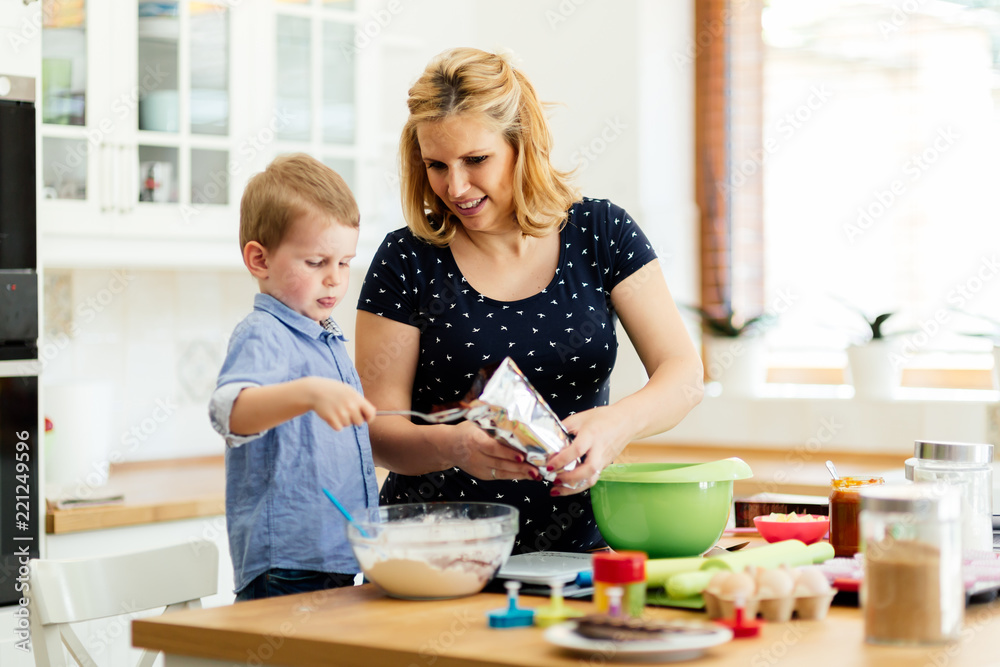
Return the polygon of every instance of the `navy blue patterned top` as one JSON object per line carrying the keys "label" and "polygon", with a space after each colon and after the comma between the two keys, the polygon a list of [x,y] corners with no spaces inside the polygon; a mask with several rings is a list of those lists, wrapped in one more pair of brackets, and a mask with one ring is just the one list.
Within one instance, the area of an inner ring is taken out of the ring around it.
{"label": "navy blue patterned top", "polygon": [[[480,368],[510,356],[560,418],[609,403],[610,376],[617,355],[616,318],[610,303],[610,291],[620,282],[657,257],[645,235],[625,211],[606,200],[586,199],[571,206],[567,224],[562,231],[559,263],[550,285],[527,299],[503,302],[479,294],[464,278],[449,250],[420,241],[406,228],[388,234],[375,255],[360,294],[358,308],[421,329],[419,356],[412,397],[412,410],[422,411],[463,398]],[[457,468],[416,476],[391,473],[382,488],[380,501],[384,504],[446,500],[496,502],[514,505],[520,509],[521,528],[514,553],[545,550],[582,552],[604,544],[594,521],[588,492],[555,498],[549,497],[549,483],[526,480],[479,480]],[[391,369],[391,352],[371,362]]]}

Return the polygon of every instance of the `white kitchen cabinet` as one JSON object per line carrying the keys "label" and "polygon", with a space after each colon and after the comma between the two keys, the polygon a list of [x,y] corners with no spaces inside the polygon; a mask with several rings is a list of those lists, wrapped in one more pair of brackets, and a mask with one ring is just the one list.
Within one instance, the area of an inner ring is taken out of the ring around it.
{"label": "white kitchen cabinet", "polygon": [[237,244],[239,201],[246,180],[279,153],[303,150],[333,166],[356,189],[356,167],[366,122],[354,90],[366,57],[351,50],[359,14],[353,2],[321,0],[291,3],[278,0],[184,0],[126,3],[109,0],[45,0],[42,44],[40,225],[42,262],[45,267],[83,268],[105,266],[238,268],[242,265]]}
{"label": "white kitchen cabinet", "polygon": [[40,4],[35,1],[26,3],[21,0],[0,0],[0,65],[0,75],[31,77],[39,77],[39,60],[42,25]]}

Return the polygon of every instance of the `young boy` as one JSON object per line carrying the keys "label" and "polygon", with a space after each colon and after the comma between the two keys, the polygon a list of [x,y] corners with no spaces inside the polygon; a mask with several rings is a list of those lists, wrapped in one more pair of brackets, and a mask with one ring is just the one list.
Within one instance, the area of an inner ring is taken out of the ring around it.
{"label": "young boy", "polygon": [[259,285],[252,312],[235,328],[209,409],[214,428],[226,438],[226,514],[237,601],[352,585],[359,568],[346,539],[344,519],[321,491],[326,487],[352,514],[364,516],[366,508],[377,507],[377,489],[367,423],[375,416],[375,407],[362,396],[359,378],[345,349],[342,332],[330,317],[333,309],[344,297],[359,234],[359,213],[354,198],[340,175],[310,156],[299,154],[278,157],[262,172],[250,178],[240,205],[240,238],[244,263]]}

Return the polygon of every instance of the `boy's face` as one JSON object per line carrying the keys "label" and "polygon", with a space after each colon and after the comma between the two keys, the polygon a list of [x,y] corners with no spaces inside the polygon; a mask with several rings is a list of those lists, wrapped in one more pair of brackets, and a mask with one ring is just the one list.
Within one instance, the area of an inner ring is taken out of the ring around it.
{"label": "boy's face", "polygon": [[341,301],[348,287],[350,267],[349,262],[355,256],[359,230],[343,225],[320,212],[310,209],[294,220],[278,247],[266,253],[267,274],[258,280],[262,292],[274,297],[295,311],[315,321],[321,321],[329,318],[335,305]]}

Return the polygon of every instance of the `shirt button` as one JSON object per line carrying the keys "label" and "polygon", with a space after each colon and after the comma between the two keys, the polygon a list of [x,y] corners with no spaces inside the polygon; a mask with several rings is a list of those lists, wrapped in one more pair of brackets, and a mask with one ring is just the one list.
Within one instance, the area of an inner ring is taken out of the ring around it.
{"label": "shirt button", "polygon": [[366,472],[370,474],[372,474],[374,473],[374,469],[371,465],[366,468]]}

